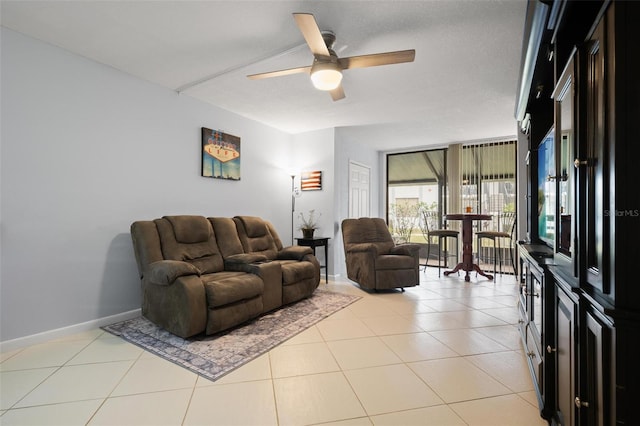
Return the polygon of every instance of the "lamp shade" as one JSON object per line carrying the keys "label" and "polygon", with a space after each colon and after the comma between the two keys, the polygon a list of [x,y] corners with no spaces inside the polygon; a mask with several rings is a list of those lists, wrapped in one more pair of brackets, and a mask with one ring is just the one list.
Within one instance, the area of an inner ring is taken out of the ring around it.
{"label": "lamp shade", "polygon": [[336,63],[329,62],[313,64],[311,71],[311,79],[314,86],[315,87],[320,90],[327,91],[333,90],[340,85],[342,78],[342,74]]}

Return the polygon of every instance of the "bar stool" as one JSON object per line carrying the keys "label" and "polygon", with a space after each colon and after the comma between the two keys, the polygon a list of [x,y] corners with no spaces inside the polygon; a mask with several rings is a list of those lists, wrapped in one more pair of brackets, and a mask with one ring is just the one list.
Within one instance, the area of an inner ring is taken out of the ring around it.
{"label": "bar stool", "polygon": [[[438,239],[438,275],[440,278],[440,274],[442,255],[442,242],[445,241],[445,254],[446,256],[446,238],[454,238],[456,242],[456,264],[458,263],[459,257],[458,243],[459,231],[448,229],[437,229],[439,222],[438,212],[422,210],[423,220],[421,224],[421,229],[427,242],[427,254],[424,271],[426,270],[430,256],[430,243],[432,238],[437,237]],[[447,263],[447,258],[445,257],[445,262],[444,266],[446,267]]]}
{"label": "bar stool", "polygon": [[[500,245],[500,239],[509,239],[509,250],[511,263],[514,273],[516,270],[513,249],[513,236],[515,231],[516,219],[516,212],[506,212],[498,215],[498,230],[494,230],[480,231],[476,232],[478,252],[478,264],[480,263],[482,251],[482,240],[487,239],[493,242],[493,254],[494,274],[497,274],[496,261],[499,257],[500,267],[500,274],[502,274],[502,251]],[[500,229],[509,231],[501,231]]]}

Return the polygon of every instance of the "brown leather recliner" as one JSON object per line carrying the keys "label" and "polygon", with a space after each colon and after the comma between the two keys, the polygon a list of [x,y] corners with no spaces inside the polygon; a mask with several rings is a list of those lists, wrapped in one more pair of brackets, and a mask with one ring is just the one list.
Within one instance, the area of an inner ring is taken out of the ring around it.
{"label": "brown leather recliner", "polygon": [[348,278],[358,283],[362,288],[374,290],[401,288],[419,285],[419,252],[420,246],[416,244],[395,244],[384,220],[380,218],[360,218],[358,219],[345,219],[342,223],[342,232]]}

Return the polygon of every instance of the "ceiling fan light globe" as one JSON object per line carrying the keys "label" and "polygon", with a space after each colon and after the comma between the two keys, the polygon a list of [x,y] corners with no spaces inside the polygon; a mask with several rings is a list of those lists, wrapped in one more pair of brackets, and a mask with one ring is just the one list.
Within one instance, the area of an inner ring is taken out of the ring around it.
{"label": "ceiling fan light globe", "polygon": [[342,72],[332,63],[321,63],[313,66],[311,72],[311,79],[314,86],[317,90],[330,91],[335,89],[340,85],[342,78]]}

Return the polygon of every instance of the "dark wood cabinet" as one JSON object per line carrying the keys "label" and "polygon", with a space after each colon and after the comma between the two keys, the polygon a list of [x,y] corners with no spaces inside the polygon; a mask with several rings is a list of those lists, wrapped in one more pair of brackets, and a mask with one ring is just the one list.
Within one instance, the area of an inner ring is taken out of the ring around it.
{"label": "dark wood cabinet", "polygon": [[578,339],[576,335],[578,328],[578,297],[572,292],[572,288],[563,281],[556,281],[554,288],[555,292],[554,307],[554,333],[553,344],[547,346],[547,352],[554,361],[554,374],[552,378],[555,385],[555,408],[554,419],[560,424],[572,425],[577,423],[577,413],[575,408],[576,394],[576,385],[577,345]]}
{"label": "dark wood cabinet", "polygon": [[581,92],[583,96],[583,107],[577,121],[583,122],[582,139],[583,143],[579,144],[575,165],[580,169],[579,178],[579,186],[581,190],[581,219],[584,223],[581,230],[586,244],[581,244],[583,269],[582,274],[586,278],[586,282],[603,293],[609,293],[608,280],[603,279],[607,272],[606,258],[603,254],[608,251],[608,241],[604,230],[608,228],[608,216],[604,215],[609,199],[607,168],[607,145],[605,135],[605,126],[608,113],[605,104],[605,75],[608,75],[606,56],[606,19],[601,19],[592,35],[588,38],[580,50],[581,66],[583,73]]}
{"label": "dark wood cabinet", "polygon": [[611,424],[615,424],[612,414],[612,396],[611,379],[616,370],[612,368],[612,335],[615,329],[609,319],[595,311],[590,303],[582,303],[586,308],[582,315],[583,333],[582,340],[584,347],[581,353],[583,358],[581,362],[584,371],[583,378],[576,401],[576,405],[583,417],[581,424],[590,426]]}
{"label": "dark wood cabinet", "polygon": [[[548,1],[529,1],[525,37],[530,43],[523,54],[523,83],[529,86],[528,99],[517,101],[516,115],[521,125],[520,148],[529,150],[531,163],[527,165],[527,223],[519,228],[532,231],[519,244],[521,284],[519,328],[538,397],[541,415],[553,425],[640,425],[640,411],[634,406],[640,395],[640,363],[634,349],[640,337],[640,287],[637,283],[637,240],[640,236],[640,167],[636,164],[640,147],[640,2],[607,0],[552,0]],[[537,195],[541,184],[556,204],[554,213],[555,234],[540,226]],[[535,154],[549,138],[553,136],[555,157],[552,164],[536,164],[546,158]],[[538,176],[538,170],[553,171],[546,180]],[[540,289],[540,299],[531,297]]]}
{"label": "dark wood cabinet", "polygon": [[518,248],[521,276],[519,303],[519,309],[521,316],[519,323],[519,329],[522,339],[524,349],[538,399],[542,417],[549,418],[554,414],[547,409],[554,405],[547,403],[554,398],[555,391],[553,387],[553,382],[549,380],[545,373],[551,369],[550,360],[545,351],[550,342],[545,341],[550,334],[544,329],[552,323],[546,319],[547,315],[545,310],[550,304],[545,303],[545,299],[549,299],[553,293],[547,283],[546,261],[553,260],[553,253],[547,246],[541,245],[520,244]]}

